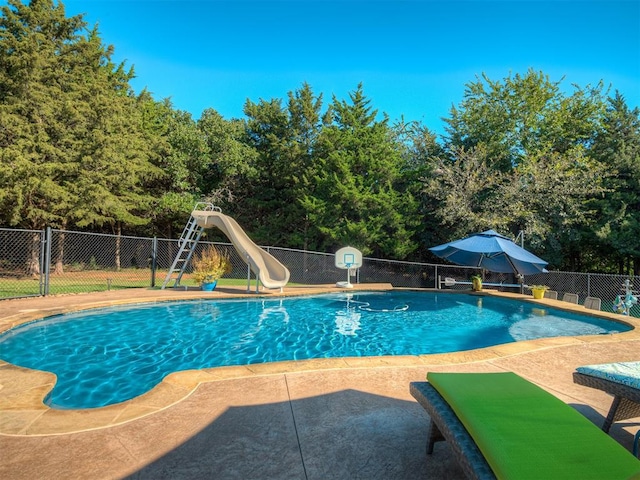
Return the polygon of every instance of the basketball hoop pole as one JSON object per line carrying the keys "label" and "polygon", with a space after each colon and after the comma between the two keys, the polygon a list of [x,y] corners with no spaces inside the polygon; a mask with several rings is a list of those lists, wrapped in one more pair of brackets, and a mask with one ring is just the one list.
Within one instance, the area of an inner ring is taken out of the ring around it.
{"label": "basketball hoop pole", "polygon": [[353,288],[352,284],[350,282],[350,269],[352,264],[351,263],[347,263],[346,265],[345,263],[347,275],[346,284],[346,288]]}

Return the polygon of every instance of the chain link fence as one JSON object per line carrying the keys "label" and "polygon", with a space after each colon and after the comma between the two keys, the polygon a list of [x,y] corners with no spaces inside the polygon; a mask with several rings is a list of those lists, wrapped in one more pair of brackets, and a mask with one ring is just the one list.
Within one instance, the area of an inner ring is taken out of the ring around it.
{"label": "chain link fence", "polygon": [[[178,240],[110,235],[49,229],[41,230],[0,229],[0,299],[57,294],[90,292],[130,288],[160,288],[179,249]],[[445,278],[454,278],[457,282],[444,288],[458,290],[469,290],[471,276],[479,272],[477,268],[460,266],[386,260],[364,257],[362,266],[350,280],[353,283],[391,283],[394,287],[417,288],[440,288]],[[602,301],[602,310],[612,311],[616,296],[624,294],[624,282],[629,279],[634,292],[640,291],[640,276],[630,277],[618,275],[560,272],[525,276],[523,284],[528,285],[542,284],[557,292],[560,300],[565,292],[579,295],[579,303],[583,305],[585,297],[599,297]],[[331,254],[275,247],[262,247],[290,269],[290,283],[307,285],[332,284],[347,279],[348,271],[335,267],[335,256]],[[255,276],[248,269],[247,264],[230,243],[206,242],[201,240],[195,253],[199,254],[207,245],[213,245],[229,255],[233,272],[225,277],[240,285],[250,279],[255,286]],[[520,288],[514,275],[484,272],[484,288],[518,292]],[[195,286],[187,271],[181,282],[182,286]],[[632,315],[640,318],[640,304],[631,308]]]}
{"label": "chain link fence", "polygon": [[[527,284],[534,285],[538,284],[548,286],[550,290],[558,291],[558,299],[562,299],[565,293],[578,294],[578,303],[582,305],[587,297],[594,297],[602,299],[601,310],[612,312],[616,297],[620,296],[624,297],[626,292],[625,282],[629,280],[631,290],[640,298],[640,276],[629,277],[624,275],[559,272],[550,272],[546,274],[541,274],[526,276]],[[635,317],[640,317],[640,304],[636,304],[630,309],[630,314]]]}
{"label": "chain link fence", "polygon": [[36,296],[45,294],[44,287],[44,278],[42,274],[42,260],[44,256],[44,231],[38,231],[11,229],[0,229],[0,298]]}

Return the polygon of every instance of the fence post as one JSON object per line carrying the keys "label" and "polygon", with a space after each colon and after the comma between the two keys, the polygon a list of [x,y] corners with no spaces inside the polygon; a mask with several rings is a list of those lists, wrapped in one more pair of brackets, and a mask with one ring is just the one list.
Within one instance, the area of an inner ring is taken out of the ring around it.
{"label": "fence post", "polygon": [[39,267],[39,295],[46,295],[45,290],[45,281],[46,283],[45,274],[45,267],[46,263],[45,259],[46,253],[46,230],[43,229],[40,233],[40,244]]}
{"label": "fence post", "polygon": [[151,280],[150,285],[152,288],[155,287],[155,280],[157,265],[157,246],[158,244],[157,237],[154,236],[152,239],[151,256]]}
{"label": "fence post", "polygon": [[[41,271],[44,272],[44,288],[42,293],[45,297],[49,294],[50,276],[51,254],[52,232],[51,227],[47,227],[45,232],[43,230],[43,256],[42,254],[43,262],[43,267]],[[41,276],[42,279],[42,273]]]}

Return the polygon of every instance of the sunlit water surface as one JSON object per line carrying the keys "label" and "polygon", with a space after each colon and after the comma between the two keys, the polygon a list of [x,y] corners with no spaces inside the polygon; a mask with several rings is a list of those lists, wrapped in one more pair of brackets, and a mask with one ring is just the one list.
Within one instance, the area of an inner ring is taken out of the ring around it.
{"label": "sunlit water surface", "polygon": [[13,364],[56,373],[57,383],[46,401],[55,408],[91,408],[122,402],[149,391],[171,372],[191,369],[315,358],[430,354],[468,350],[522,340],[559,336],[606,334],[627,331],[631,327],[611,321],[566,312],[508,299],[458,294],[395,291],[380,293],[333,294],[279,299],[205,300],[133,305],[100,309],[51,317],[15,328],[0,336],[0,358]]}

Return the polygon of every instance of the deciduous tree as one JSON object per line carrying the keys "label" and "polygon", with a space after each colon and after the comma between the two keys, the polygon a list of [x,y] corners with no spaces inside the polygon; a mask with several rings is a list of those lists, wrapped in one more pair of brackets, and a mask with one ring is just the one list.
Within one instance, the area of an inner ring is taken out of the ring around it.
{"label": "deciduous tree", "polygon": [[463,100],[458,107],[452,107],[449,118],[445,119],[448,145],[469,148],[481,144],[485,145],[488,160],[499,170],[509,171],[516,167],[529,155],[542,150],[563,153],[577,146],[587,147],[593,141],[604,106],[601,84],[591,88],[575,88],[575,92],[567,97],[561,89],[561,81],[555,82],[541,72],[530,70],[525,74],[510,75],[501,81],[493,81],[486,74],[466,86]]}

